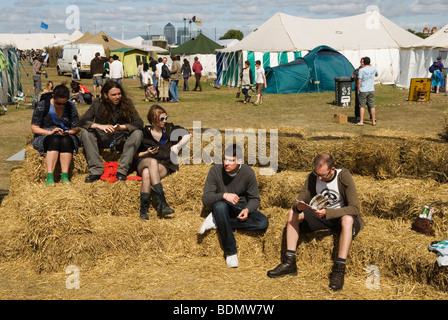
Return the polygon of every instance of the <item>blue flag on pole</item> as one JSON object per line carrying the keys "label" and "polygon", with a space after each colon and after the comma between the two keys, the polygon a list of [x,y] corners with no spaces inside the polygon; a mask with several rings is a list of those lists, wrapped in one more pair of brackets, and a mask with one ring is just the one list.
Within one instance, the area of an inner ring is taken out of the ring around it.
{"label": "blue flag on pole", "polygon": [[46,29],[48,29],[48,25],[46,23],[42,22],[41,23],[41,28]]}

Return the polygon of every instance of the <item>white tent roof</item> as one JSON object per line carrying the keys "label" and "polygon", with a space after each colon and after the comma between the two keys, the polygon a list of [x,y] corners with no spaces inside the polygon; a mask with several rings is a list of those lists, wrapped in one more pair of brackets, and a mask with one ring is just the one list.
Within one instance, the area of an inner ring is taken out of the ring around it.
{"label": "white tent roof", "polygon": [[434,34],[423,40],[419,41],[419,42],[412,45],[413,48],[448,48],[448,24],[442,28]]}
{"label": "white tent roof", "polygon": [[326,45],[338,50],[380,49],[395,48],[412,45],[422,39],[395,24],[375,11],[349,17],[330,19],[313,19],[297,17],[281,13],[276,14],[234,46],[217,51],[236,51],[279,52],[311,50],[320,45]]}
{"label": "white tent roof", "polygon": [[232,46],[240,42],[240,40],[236,39],[225,39],[223,40],[218,40],[216,41],[218,44],[227,48]]}
{"label": "white tent roof", "polygon": [[131,47],[138,48],[142,47],[143,42],[144,40],[141,36],[137,36],[137,37],[131,39],[123,40],[122,40],[115,38],[115,40],[127,45]]}
{"label": "white tent roof", "polygon": [[77,30],[71,34],[65,33],[56,34],[46,33],[39,33],[17,34],[10,33],[4,34],[0,34],[0,38],[2,43],[6,44],[11,45],[21,50],[36,49],[43,49],[48,46],[55,43],[63,41],[67,41],[71,42],[76,40],[84,34]]}

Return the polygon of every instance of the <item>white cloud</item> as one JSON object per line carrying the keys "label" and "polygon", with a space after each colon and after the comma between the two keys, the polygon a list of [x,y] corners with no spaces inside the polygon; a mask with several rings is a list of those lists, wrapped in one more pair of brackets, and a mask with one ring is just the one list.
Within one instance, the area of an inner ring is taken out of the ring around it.
{"label": "white cloud", "polygon": [[97,31],[104,30],[112,35],[121,37],[122,28],[126,31],[125,36],[130,38],[140,34],[147,34],[147,24],[151,24],[151,34],[161,34],[165,25],[170,21],[176,28],[184,26],[184,18],[188,19],[194,16],[203,20],[203,27],[192,26],[214,35],[215,30],[218,38],[230,29],[239,29],[246,35],[263,23],[277,12],[283,12],[291,15],[312,18],[328,18],[348,16],[364,13],[367,7],[372,4],[378,6],[380,13],[400,26],[420,30],[423,26],[444,25],[448,22],[448,0],[399,0],[395,1],[377,0],[329,0],[320,3],[314,0],[275,0],[224,0],[214,3],[207,0],[169,0],[165,1],[129,0],[73,0],[56,1],[44,0],[17,0],[12,3],[6,3],[6,0],[0,0],[0,33],[8,33],[12,31],[16,33],[39,32],[40,21],[46,22],[49,26],[48,32],[65,32],[66,7],[71,4],[78,6],[81,12],[80,16],[82,31],[94,32],[95,25]]}

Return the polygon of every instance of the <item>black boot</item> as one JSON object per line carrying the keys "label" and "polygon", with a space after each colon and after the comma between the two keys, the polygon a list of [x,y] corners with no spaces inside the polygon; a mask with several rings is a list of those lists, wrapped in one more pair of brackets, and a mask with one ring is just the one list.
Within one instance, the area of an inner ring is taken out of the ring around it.
{"label": "black boot", "polygon": [[141,218],[145,220],[149,220],[149,217],[147,213],[148,211],[150,199],[150,193],[143,193],[142,191],[140,198],[140,218]]}
{"label": "black boot", "polygon": [[337,291],[342,289],[344,283],[344,279],[346,264],[342,262],[335,262],[332,268],[332,272],[330,276],[330,282],[329,286],[333,291]]}
{"label": "black boot", "polygon": [[297,275],[297,273],[296,256],[292,254],[291,255],[287,254],[282,258],[282,263],[272,270],[269,270],[267,273],[268,277],[275,278],[284,277],[282,276],[291,275]]}
{"label": "black boot", "polygon": [[159,215],[166,215],[174,213],[174,211],[168,204],[165,197],[162,184],[158,182],[158,184],[152,186],[152,188],[156,197],[158,206],[157,207],[157,211]]}

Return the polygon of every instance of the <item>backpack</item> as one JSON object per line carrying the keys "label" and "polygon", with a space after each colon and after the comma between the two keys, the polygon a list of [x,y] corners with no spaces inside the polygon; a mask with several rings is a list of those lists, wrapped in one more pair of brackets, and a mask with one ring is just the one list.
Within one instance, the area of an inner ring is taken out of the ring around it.
{"label": "backpack", "polygon": [[429,71],[430,73],[434,73],[435,69],[435,65],[434,64],[429,67]]}
{"label": "backpack", "polygon": [[116,177],[118,166],[118,162],[111,161],[109,162],[105,162],[104,165],[104,171],[100,178],[102,180],[108,182],[112,182],[110,183],[117,181],[117,177]]}
{"label": "backpack", "polygon": [[162,67],[161,77],[166,80],[170,78],[170,71],[167,65],[165,63]]}

